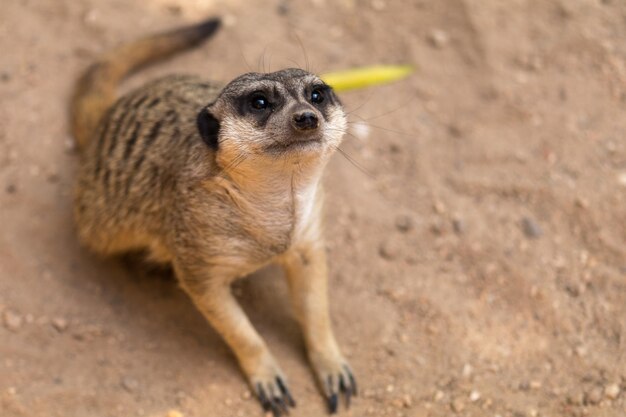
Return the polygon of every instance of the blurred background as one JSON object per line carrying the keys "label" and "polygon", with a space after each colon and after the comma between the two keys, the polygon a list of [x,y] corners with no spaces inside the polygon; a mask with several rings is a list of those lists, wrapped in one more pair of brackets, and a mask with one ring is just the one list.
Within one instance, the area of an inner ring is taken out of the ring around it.
{"label": "blurred background", "polygon": [[[265,1],[169,0],[3,0],[0,15],[0,410],[2,417],[67,416],[164,416],[173,408],[188,416],[261,416],[231,353],[186,298],[168,272],[146,270],[121,260],[99,260],[77,245],[71,214],[71,193],[77,157],[67,123],[67,105],[74,80],[101,53],[123,42],[219,14],[226,25],[209,43],[132,77],[124,89],[164,74],[185,71],[225,82],[242,73],[298,66],[318,73],[372,64],[414,64],[419,70],[408,80],[340,95],[353,123],[342,148],[359,166],[336,154],[327,171],[327,236],[330,260],[332,313],[338,338],[360,379],[361,394],[346,416],[624,416],[626,412],[626,31],[626,2],[619,0],[339,0]],[[307,365],[298,327],[293,319],[280,271],[270,268],[236,285],[235,290],[288,376],[299,405],[293,416],[321,416],[326,410]]]}

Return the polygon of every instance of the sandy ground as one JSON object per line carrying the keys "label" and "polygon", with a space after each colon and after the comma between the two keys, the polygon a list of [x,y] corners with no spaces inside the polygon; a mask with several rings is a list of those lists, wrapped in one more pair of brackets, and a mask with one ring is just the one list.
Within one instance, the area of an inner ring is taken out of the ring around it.
{"label": "sandy ground", "polygon": [[[312,70],[317,72],[375,63],[414,63],[420,69],[411,79],[396,84],[342,95],[353,121],[368,120],[370,129],[354,128],[343,147],[361,169],[337,154],[327,172],[327,231],[330,259],[332,312],[337,335],[357,374],[362,393],[346,416],[626,416],[626,3],[620,0],[559,0],[269,1],[151,0],[142,2],[81,0],[3,0],[0,15],[0,411],[2,417],[138,416],[163,417],[173,408],[188,416],[262,416],[229,350],[198,313],[168,272],[149,270],[123,260],[99,260],[78,245],[71,217],[71,192],[77,157],[67,132],[66,107],[73,80],[99,53],[125,40],[218,13],[226,16],[226,28],[210,43],[135,77],[127,85],[136,85],[160,74],[186,71],[225,81],[244,71],[306,65],[299,37]],[[326,410],[307,366],[300,334],[291,312],[280,272],[269,268],[242,282],[234,288],[290,379],[298,404],[293,416],[323,416]]]}

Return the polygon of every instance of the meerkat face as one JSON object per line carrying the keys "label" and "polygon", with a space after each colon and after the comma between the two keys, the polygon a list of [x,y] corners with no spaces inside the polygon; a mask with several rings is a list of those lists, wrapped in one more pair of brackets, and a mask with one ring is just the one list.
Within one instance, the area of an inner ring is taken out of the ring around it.
{"label": "meerkat face", "polygon": [[[288,69],[268,74],[251,73],[240,76],[226,86],[216,101],[200,114],[198,121],[202,135],[212,143],[222,164],[243,156],[258,158],[285,159],[297,162],[310,158],[315,158],[332,153],[340,143],[346,128],[346,117],[340,102],[331,88],[318,77],[300,69]],[[213,132],[212,136],[205,133]]]}

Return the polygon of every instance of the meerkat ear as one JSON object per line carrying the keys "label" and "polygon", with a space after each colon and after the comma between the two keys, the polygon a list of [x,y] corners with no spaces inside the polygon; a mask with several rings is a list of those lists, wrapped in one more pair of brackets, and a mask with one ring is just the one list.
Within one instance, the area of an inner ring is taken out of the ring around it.
{"label": "meerkat ear", "polygon": [[212,149],[217,150],[218,146],[218,135],[220,127],[219,121],[210,113],[206,107],[199,112],[197,119],[197,126],[200,134],[204,142]]}

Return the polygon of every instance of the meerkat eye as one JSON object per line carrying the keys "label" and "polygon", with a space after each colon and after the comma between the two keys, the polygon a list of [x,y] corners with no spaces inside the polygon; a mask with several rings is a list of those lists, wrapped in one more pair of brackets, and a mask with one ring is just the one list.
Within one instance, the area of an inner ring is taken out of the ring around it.
{"label": "meerkat eye", "polygon": [[262,94],[257,93],[252,96],[250,102],[251,107],[256,110],[263,110],[268,108],[269,106],[269,102],[266,97]]}
{"label": "meerkat eye", "polygon": [[313,103],[318,104],[323,102],[324,101],[324,97],[322,91],[319,89],[314,89],[311,93],[310,101]]}

